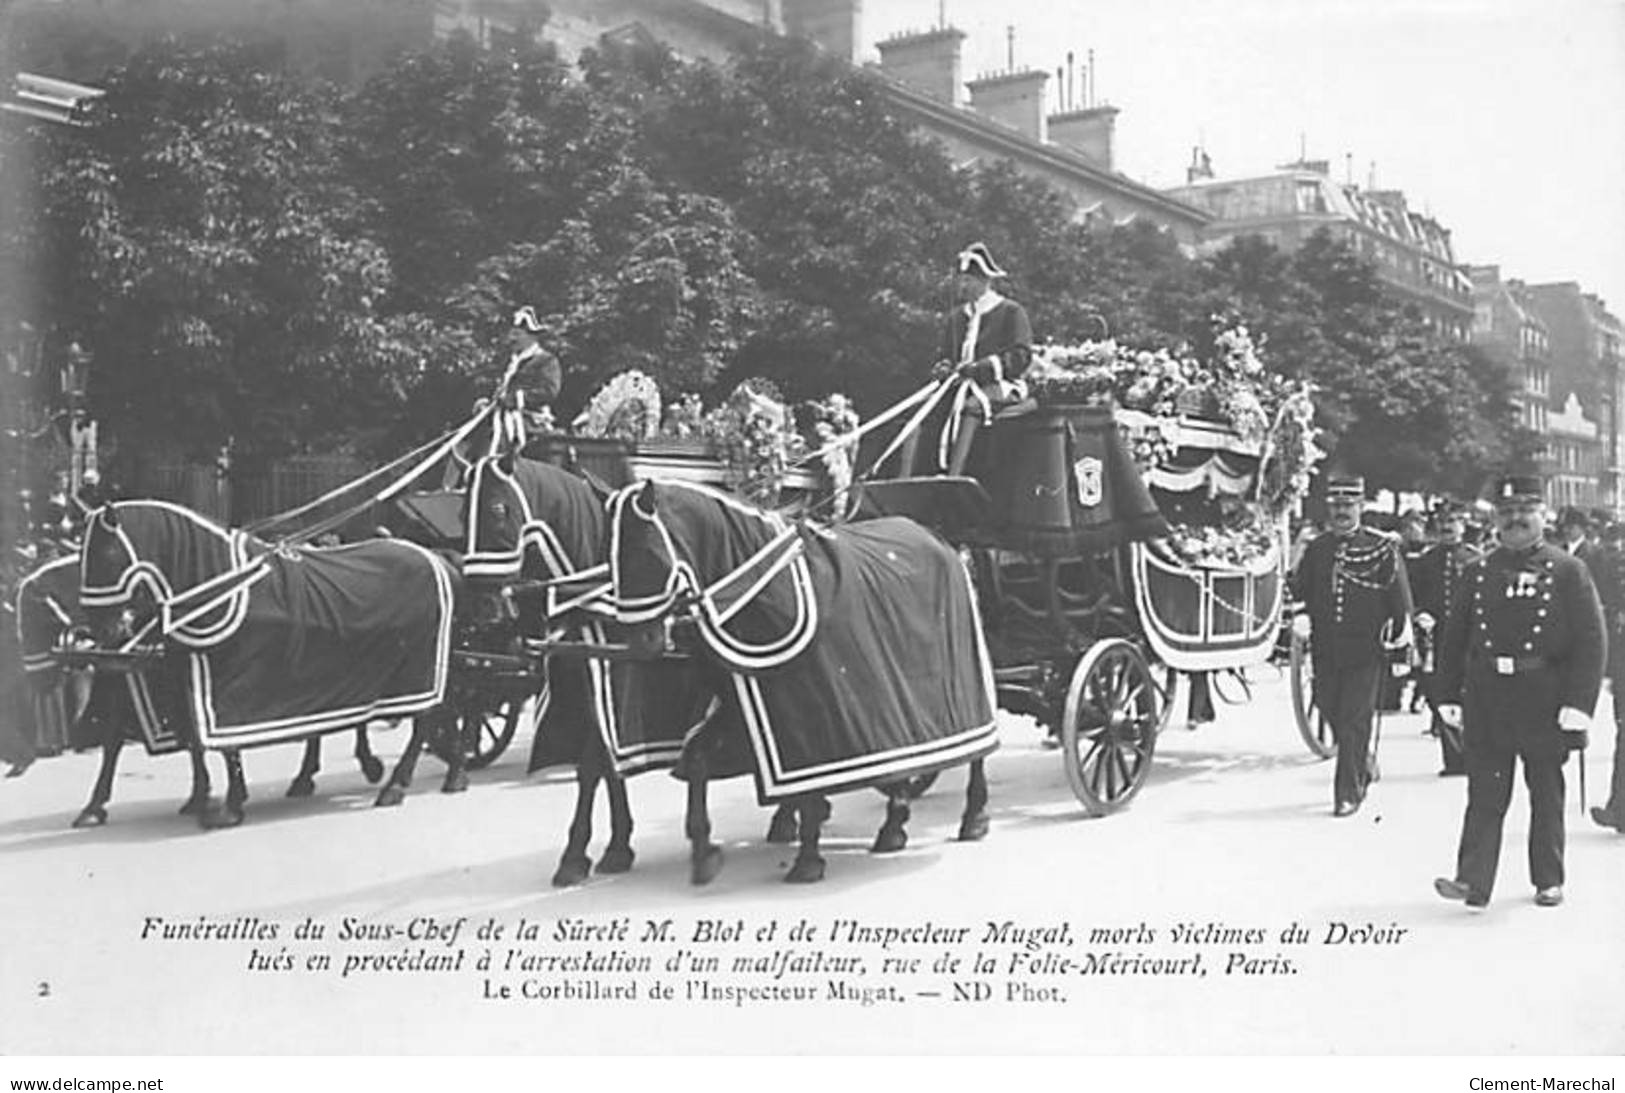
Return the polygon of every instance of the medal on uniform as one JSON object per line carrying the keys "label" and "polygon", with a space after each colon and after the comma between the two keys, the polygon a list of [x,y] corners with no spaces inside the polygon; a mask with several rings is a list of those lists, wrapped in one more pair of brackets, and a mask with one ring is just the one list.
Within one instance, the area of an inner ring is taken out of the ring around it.
{"label": "medal on uniform", "polygon": [[1499,656],[1495,658],[1495,666],[1497,674],[1506,675],[1511,675],[1515,674],[1515,662],[1513,657]]}

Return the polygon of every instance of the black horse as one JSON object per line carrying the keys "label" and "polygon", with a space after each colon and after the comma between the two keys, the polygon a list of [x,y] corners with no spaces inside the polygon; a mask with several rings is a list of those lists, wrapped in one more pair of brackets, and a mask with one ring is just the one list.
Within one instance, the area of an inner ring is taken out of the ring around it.
{"label": "black horse", "polygon": [[[196,812],[206,828],[241,824],[247,793],[239,752],[244,747],[296,740],[306,743],[305,761],[289,795],[303,796],[319,762],[319,735],[355,727],[358,756],[370,781],[381,776],[382,768],[367,746],[363,727],[372,719],[392,719],[435,709],[444,699],[452,618],[458,585],[455,569],[418,546],[385,540],[326,549],[275,548],[165,501],[120,502],[92,513],[81,558],[79,604],[98,649],[160,647],[164,656],[132,678],[128,697],[150,748],[187,749],[193,761],[194,790],[182,812]],[[112,773],[124,733],[105,727],[103,773],[77,827],[103,822]],[[204,756],[207,749],[223,752],[229,780],[223,809],[213,806]],[[90,710],[108,726],[120,719],[116,689],[110,687],[99,706],[93,693]]]}
{"label": "black horse", "polygon": [[[79,828],[105,825],[120,752],[127,743],[140,743],[156,756],[184,748],[185,709],[178,688],[155,666],[138,675],[73,670],[62,663],[57,648],[91,640],[79,602],[80,556],[68,555],[41,566],[19,582],[16,596],[17,628],[30,703],[38,717],[43,708],[58,707],[69,726],[68,737],[82,746],[100,745],[102,760],[89,800],[72,823]],[[300,770],[286,792],[288,797],[305,797],[314,793],[314,777],[320,771],[321,737],[307,738]],[[184,815],[201,813],[210,796],[210,777],[200,752],[192,753],[192,788],[180,811]],[[365,726],[356,726],[354,754],[367,781],[377,783],[383,776],[383,765],[373,753]]]}
{"label": "black horse", "polygon": [[[603,495],[578,476],[550,464],[506,455],[477,460],[468,479],[464,520],[467,538],[462,570],[478,615],[494,633],[511,624],[528,644],[551,638],[606,646],[623,638],[606,608],[608,535]],[[598,785],[606,787],[610,808],[610,837],[596,870],[601,873],[622,873],[633,865],[633,822],[624,778],[643,771],[673,768],[682,753],[684,739],[720,707],[714,694],[685,664],[621,661],[561,653],[543,659],[546,683],[529,769],[554,765],[574,765],[578,791],[574,815],[552,884],[563,887],[582,883],[594,868],[588,849]],[[516,582],[548,584],[530,595],[512,595]]]}
{"label": "black horse", "polygon": [[[832,529],[787,523],[781,518],[699,485],[650,482],[618,492],[610,502],[610,580],[618,618],[634,629],[634,645],[661,648],[674,618],[692,622],[702,660],[725,681],[726,708],[684,750],[690,791],[688,822],[693,878],[702,883],[721,867],[721,851],[711,840],[704,793],[707,777],[750,772],[762,802],[791,802],[800,816],[800,848],[787,881],[812,882],[825,875],[818,844],[830,794],[869,786],[888,787],[888,815],[872,849],[885,853],[906,844],[907,779],[968,762],[971,772],[959,838],[972,841],[987,834],[987,788],[981,759],[996,746],[993,678],[969,576],[955,551],[909,519],[887,518]],[[717,756],[746,755],[744,770],[715,768]]]}

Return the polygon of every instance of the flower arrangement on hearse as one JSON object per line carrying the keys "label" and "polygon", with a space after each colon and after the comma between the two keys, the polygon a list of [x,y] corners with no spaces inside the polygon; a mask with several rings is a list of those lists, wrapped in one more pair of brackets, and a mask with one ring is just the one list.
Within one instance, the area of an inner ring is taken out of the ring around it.
{"label": "flower arrangement on hearse", "polygon": [[1315,466],[1324,455],[1318,445],[1311,386],[1270,371],[1245,325],[1219,330],[1212,353],[1205,361],[1187,349],[1128,347],[1111,339],[1039,347],[1025,376],[1032,397],[1043,406],[1067,404],[1110,407],[1141,471],[1174,529],[1165,545],[1184,563],[1198,567],[1260,570],[1274,565],[1282,519],[1306,496]]}

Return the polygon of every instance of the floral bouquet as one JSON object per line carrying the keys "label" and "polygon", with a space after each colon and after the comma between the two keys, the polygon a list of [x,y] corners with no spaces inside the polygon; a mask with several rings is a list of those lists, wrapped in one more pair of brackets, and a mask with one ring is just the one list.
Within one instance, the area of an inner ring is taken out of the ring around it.
{"label": "floral bouquet", "polygon": [[714,441],[729,469],[729,485],[751,501],[767,507],[776,505],[786,472],[793,461],[805,451],[805,443],[796,429],[794,419],[774,386],[766,380],[750,379],[741,383],[724,403],[705,416],[702,432]]}
{"label": "floral bouquet", "polygon": [[662,402],[659,388],[650,377],[636,370],[628,370],[613,377],[594,395],[587,407],[573,422],[577,434],[589,437],[600,437],[635,441],[654,436],[660,427]]}
{"label": "floral bouquet", "polygon": [[840,439],[855,434],[862,421],[849,399],[844,394],[834,393],[824,399],[805,402],[802,407],[816,449],[825,451],[821,458],[829,475],[835,494],[835,512],[845,512],[846,499],[854,477],[853,462],[856,451],[855,444],[836,444]]}

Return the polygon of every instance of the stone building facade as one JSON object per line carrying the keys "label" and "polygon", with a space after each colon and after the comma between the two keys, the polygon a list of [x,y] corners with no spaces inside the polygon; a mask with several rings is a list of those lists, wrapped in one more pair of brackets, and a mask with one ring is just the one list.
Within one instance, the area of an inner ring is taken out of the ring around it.
{"label": "stone building facade", "polygon": [[1527,297],[1531,307],[1548,329],[1550,337],[1551,397],[1554,405],[1574,391],[1583,405],[1595,407],[1595,417],[1600,431],[1599,504],[1612,509],[1618,515],[1625,514],[1625,492],[1622,488],[1622,448],[1625,444],[1621,411],[1625,404],[1625,380],[1621,366],[1621,349],[1625,339],[1625,329],[1603,300],[1572,281],[1527,285]]}
{"label": "stone building facade", "polygon": [[1215,179],[1200,149],[1186,186],[1167,190],[1170,196],[1203,209],[1212,217],[1202,238],[1219,245],[1241,235],[1259,235],[1289,253],[1322,228],[1344,241],[1373,264],[1382,283],[1398,300],[1415,307],[1438,334],[1462,342],[1470,338],[1474,320],[1472,281],[1455,260],[1450,232],[1431,216],[1412,210],[1402,191],[1369,189],[1331,179],[1328,162],[1300,160],[1263,176],[1233,179]]}

